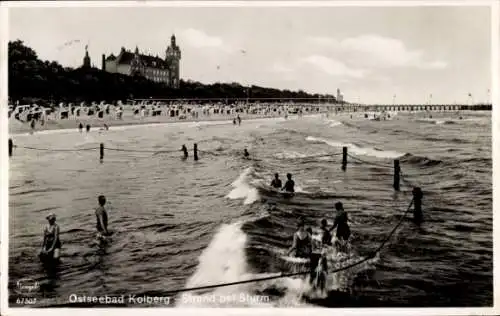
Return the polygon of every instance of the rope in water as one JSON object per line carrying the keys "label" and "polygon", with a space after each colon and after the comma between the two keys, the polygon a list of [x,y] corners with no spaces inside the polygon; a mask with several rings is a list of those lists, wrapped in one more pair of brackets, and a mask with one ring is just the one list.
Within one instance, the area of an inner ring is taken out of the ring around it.
{"label": "rope in water", "polygon": [[[171,290],[165,291],[168,293],[174,293],[187,292],[210,289],[229,286],[257,282],[265,281],[282,278],[303,275],[310,274],[312,270],[299,272],[291,273],[282,273],[278,275],[260,278],[231,282],[210,285],[194,287]],[[329,273],[336,273],[341,271],[346,270],[359,265],[375,257],[381,250],[390,239],[397,229],[402,223],[404,221],[405,217],[410,210],[413,203],[413,198],[408,207],[404,213],[399,221],[378,247],[367,256],[364,258],[358,261],[342,267],[329,271]]]}
{"label": "rope in water", "polygon": [[[165,291],[168,293],[175,293],[195,291],[217,288],[250,283],[266,281],[276,279],[296,276],[310,274],[312,270],[292,273],[281,273],[278,275],[260,278],[231,282],[202,286],[171,290]],[[408,207],[398,222],[377,248],[364,258],[348,265],[329,271],[329,273],[335,273],[352,268],[368,261],[376,256],[382,249],[402,223],[406,217],[407,213],[411,210],[414,200],[412,199]],[[95,150],[100,148],[65,149],[35,148],[36,147],[20,146],[16,146],[13,147],[33,150],[62,152],[63,151],[69,152]],[[133,150],[131,149],[105,148],[108,150],[124,152],[134,152],[153,153],[157,154],[162,153],[176,153],[180,150],[170,151]],[[392,168],[392,166],[384,165],[370,162],[348,154],[348,156],[360,162],[387,168]],[[331,156],[336,156],[341,154],[339,153],[334,153],[303,158],[311,158]],[[213,156],[220,156],[220,154],[204,151],[199,152],[215,155]],[[403,181],[408,183],[410,182],[403,178]],[[404,176],[401,171],[401,176]]]}

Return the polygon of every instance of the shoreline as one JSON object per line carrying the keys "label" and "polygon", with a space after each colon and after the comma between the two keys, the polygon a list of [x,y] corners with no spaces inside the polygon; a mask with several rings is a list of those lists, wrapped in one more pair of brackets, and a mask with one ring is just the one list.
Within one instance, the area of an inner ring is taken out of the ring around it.
{"label": "shoreline", "polygon": [[[110,130],[114,127],[133,126],[150,126],[182,123],[225,122],[232,124],[233,117],[222,115],[214,115],[212,116],[203,116],[196,118],[179,119],[164,116],[162,117],[146,117],[142,118],[130,117],[126,117],[121,120],[117,119],[80,118],[76,119],[52,120],[48,120],[41,129],[39,124],[33,133],[34,134],[41,132],[55,131],[64,131],[73,130],[78,131],[78,125],[81,121],[82,125],[91,124],[91,130],[101,130],[106,123]],[[18,136],[29,135],[32,131],[29,123],[24,123],[10,119],[8,123],[9,136]],[[240,115],[242,123],[246,120],[266,119],[279,118],[285,118],[281,115],[254,115],[250,114],[248,115]]]}

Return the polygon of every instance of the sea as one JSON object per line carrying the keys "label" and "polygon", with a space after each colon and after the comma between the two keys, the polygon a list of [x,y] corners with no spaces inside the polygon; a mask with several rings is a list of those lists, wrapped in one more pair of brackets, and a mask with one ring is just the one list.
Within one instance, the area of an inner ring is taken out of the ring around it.
{"label": "sea", "polygon": [[[10,159],[9,199],[9,301],[11,306],[50,307],[86,306],[171,307],[485,307],[493,305],[492,172],[491,112],[461,111],[457,112],[432,112],[390,113],[386,120],[374,120],[371,113],[335,113],[249,120],[234,126],[232,120],[214,122],[190,122],[150,125],[112,127],[107,131],[93,129],[88,133],[71,130],[44,131],[21,135],[11,135],[17,147]],[[342,270],[327,276],[327,290],[319,294],[312,290],[306,276],[279,276],[304,270],[308,264],[287,254],[300,218],[318,238],[320,221],[325,218],[331,226],[336,213],[334,203],[343,202],[352,233],[348,252],[329,252],[329,268]],[[47,213],[56,213],[62,245],[60,265],[53,269],[45,268],[38,259]],[[106,195],[110,229],[114,234],[105,246],[96,245],[95,211],[98,195]],[[276,172],[285,182],[287,173],[292,174],[297,188],[294,196],[284,196],[268,186]],[[416,224],[408,210],[414,186],[422,188],[424,223]],[[378,247],[399,222],[398,227],[374,258],[347,269],[342,268],[363,259]],[[402,179],[399,192],[393,188],[395,159],[400,161]],[[78,301],[80,297],[116,297],[125,296],[124,302]],[[187,289],[268,277],[264,280],[198,290]],[[342,171],[342,149],[348,147],[347,167]],[[189,148],[189,158],[183,161],[180,149],[184,144]],[[193,159],[193,143],[198,145],[199,161]],[[99,143],[105,146],[103,162],[99,160]],[[168,302],[148,301],[147,297],[168,298]],[[28,303],[18,301],[21,294],[30,298]],[[251,155],[247,160],[242,156],[245,147]],[[140,302],[126,298],[131,296],[145,298]]]}

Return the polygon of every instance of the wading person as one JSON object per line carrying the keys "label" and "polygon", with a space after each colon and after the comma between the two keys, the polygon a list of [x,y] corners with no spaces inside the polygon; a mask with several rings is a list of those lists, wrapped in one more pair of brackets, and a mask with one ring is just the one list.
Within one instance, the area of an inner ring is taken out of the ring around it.
{"label": "wading person", "polygon": [[277,173],[275,173],[275,176],[271,183],[271,187],[272,187],[279,190],[280,188],[281,190],[282,184],[282,183],[280,179],[279,178],[279,174]]}
{"label": "wading person", "polygon": [[335,218],[334,224],[330,231],[333,231],[337,227],[336,235],[337,239],[336,246],[341,247],[349,239],[351,232],[348,223],[348,216],[343,207],[343,205],[340,201],[335,204],[335,209],[337,210],[337,214]]}
{"label": "wading person", "polygon": [[187,159],[188,157],[188,151],[186,146],[184,145],[183,144],[181,149],[183,152],[183,159]]}
{"label": "wading person", "polygon": [[288,173],[287,175],[287,179],[288,179],[285,184],[283,188],[281,189],[288,193],[294,193],[294,186],[295,184],[293,180],[292,179],[292,174]]}
{"label": "wading person", "polygon": [[303,258],[310,259],[312,251],[312,237],[310,233],[305,230],[305,224],[303,220],[301,220],[298,225],[298,229],[293,237],[293,243],[291,248],[289,249],[287,254],[290,255],[291,252],[295,250],[295,257],[299,258]]}
{"label": "wading person", "polygon": [[83,129],[83,125],[80,121],[78,128],[80,133],[82,133]]}
{"label": "wading person", "polygon": [[49,224],[45,226],[43,232],[44,236],[43,240],[42,247],[40,254],[40,258],[42,261],[51,260],[58,261],[60,256],[61,243],[59,237],[60,230],[58,225],[56,223],[56,217],[54,213],[50,213],[46,218]]}
{"label": "wading person", "polygon": [[98,233],[97,237],[99,238],[97,239],[103,239],[103,237],[111,235],[110,234],[108,230],[108,217],[106,209],[105,210],[106,199],[104,195],[100,195],[98,198],[98,202],[99,206],[97,207],[95,211],[96,219],[96,226]]}
{"label": "wading person", "polygon": [[322,219],[320,228],[322,232],[322,238],[321,240],[323,245],[331,246],[332,244],[331,239],[332,241],[332,236],[330,231],[327,227],[327,221],[326,219]]}

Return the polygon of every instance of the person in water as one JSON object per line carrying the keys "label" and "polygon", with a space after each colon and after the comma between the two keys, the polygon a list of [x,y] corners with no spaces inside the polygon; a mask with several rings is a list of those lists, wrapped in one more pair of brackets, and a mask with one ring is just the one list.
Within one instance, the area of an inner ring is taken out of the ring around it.
{"label": "person in water", "polygon": [[43,240],[42,247],[40,254],[40,258],[59,260],[60,255],[61,243],[59,237],[60,231],[59,227],[56,223],[56,217],[54,213],[50,213],[46,218],[49,224],[45,226],[43,232],[44,236]]}
{"label": "person in water", "polygon": [[237,116],[238,124],[239,125],[241,125],[241,121],[242,121],[239,115]]}
{"label": "person in water", "polygon": [[234,118],[233,121],[233,125],[236,125],[236,118]]}
{"label": "person in water", "polygon": [[305,258],[310,259],[312,251],[312,237],[310,233],[305,230],[305,224],[303,220],[301,220],[298,225],[298,231],[294,234],[292,247],[289,249],[287,254],[290,255],[291,252],[295,250],[295,257],[300,258]]}
{"label": "person in water", "polygon": [[188,158],[188,151],[186,146],[184,145],[183,144],[181,150],[182,150],[184,155],[183,158],[186,159]]}
{"label": "person in water", "polygon": [[108,218],[106,210],[104,207],[106,203],[106,199],[104,195],[100,195],[98,198],[98,202],[99,206],[96,208],[95,213],[97,222],[96,223],[96,227],[98,232],[98,236],[101,237],[105,236],[109,236],[110,234],[108,230]]}
{"label": "person in water", "polygon": [[345,211],[341,202],[337,202],[336,204],[335,202],[335,208],[338,212],[335,219],[334,224],[330,231],[333,231],[336,227],[337,229],[336,236],[338,241],[347,241],[349,238],[351,233],[350,230],[348,223],[348,217],[346,212]]}
{"label": "person in water", "polygon": [[287,175],[287,179],[288,179],[285,184],[283,188],[281,189],[284,190],[286,192],[290,193],[294,193],[294,186],[295,184],[293,180],[292,181],[292,176],[289,172]]}
{"label": "person in water", "polygon": [[244,156],[245,158],[249,158],[250,155],[247,149],[245,147],[244,152]]}
{"label": "person in water", "polygon": [[87,133],[90,131],[90,127],[91,128],[89,124],[87,124],[86,127],[86,131]]}
{"label": "person in water", "polygon": [[275,188],[276,189],[281,189],[282,187],[282,183],[280,179],[279,178],[279,174],[277,173],[275,173],[275,176],[271,183],[271,187]]}
{"label": "person in water", "polygon": [[78,128],[79,128],[79,132],[82,133],[83,129],[83,125],[80,121]]}
{"label": "person in water", "polygon": [[332,236],[330,231],[328,230],[327,225],[327,221],[326,219],[322,219],[320,228],[323,234],[322,235],[322,244],[325,245],[331,246],[332,244],[331,239],[332,241]]}
{"label": "person in water", "polygon": [[106,131],[110,129],[109,128],[107,124],[104,124],[104,128]]}

